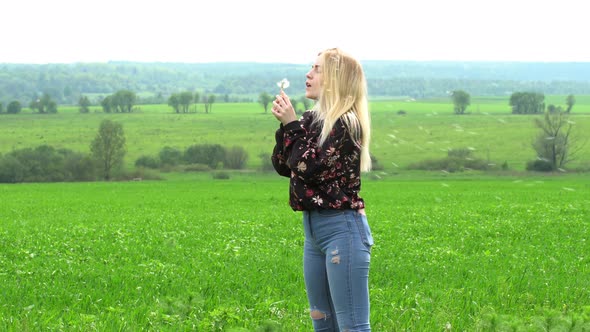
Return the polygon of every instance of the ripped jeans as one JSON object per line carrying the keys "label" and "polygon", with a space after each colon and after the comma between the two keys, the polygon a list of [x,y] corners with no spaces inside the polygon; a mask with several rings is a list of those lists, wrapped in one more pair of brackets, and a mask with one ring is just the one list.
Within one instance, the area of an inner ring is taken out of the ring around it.
{"label": "ripped jeans", "polygon": [[370,249],[373,244],[373,240],[366,216],[355,210],[315,210],[303,212],[303,221],[305,234],[304,253],[304,276],[314,330],[330,332],[339,331],[345,332],[362,331],[370,331],[370,312],[368,280],[370,261]]}

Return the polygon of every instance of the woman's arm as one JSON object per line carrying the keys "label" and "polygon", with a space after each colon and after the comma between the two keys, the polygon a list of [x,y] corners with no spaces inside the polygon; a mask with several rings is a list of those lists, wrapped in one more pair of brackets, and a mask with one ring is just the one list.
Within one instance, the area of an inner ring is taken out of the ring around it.
{"label": "woman's arm", "polygon": [[282,176],[290,177],[291,171],[287,165],[283,152],[284,148],[283,140],[284,136],[284,129],[282,123],[279,128],[275,134],[275,139],[276,143],[274,147],[271,159],[273,166],[277,173]]}

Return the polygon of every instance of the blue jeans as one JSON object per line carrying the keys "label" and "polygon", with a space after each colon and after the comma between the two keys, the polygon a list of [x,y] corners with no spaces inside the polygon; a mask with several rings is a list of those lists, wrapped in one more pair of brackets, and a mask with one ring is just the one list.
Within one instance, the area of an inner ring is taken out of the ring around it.
{"label": "blue jeans", "polygon": [[366,216],[355,210],[316,210],[303,212],[303,221],[305,234],[304,253],[304,275],[311,316],[315,331],[370,331],[370,313],[368,280],[370,261],[370,249],[373,244],[373,240]]}

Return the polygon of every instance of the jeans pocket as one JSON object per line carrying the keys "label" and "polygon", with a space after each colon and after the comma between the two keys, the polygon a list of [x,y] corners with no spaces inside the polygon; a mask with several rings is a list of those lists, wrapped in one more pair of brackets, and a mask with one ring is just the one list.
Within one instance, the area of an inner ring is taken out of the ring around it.
{"label": "jeans pocket", "polygon": [[362,214],[358,213],[357,216],[356,220],[359,230],[361,238],[365,246],[369,249],[374,245],[374,241],[373,239],[371,230],[366,216]]}

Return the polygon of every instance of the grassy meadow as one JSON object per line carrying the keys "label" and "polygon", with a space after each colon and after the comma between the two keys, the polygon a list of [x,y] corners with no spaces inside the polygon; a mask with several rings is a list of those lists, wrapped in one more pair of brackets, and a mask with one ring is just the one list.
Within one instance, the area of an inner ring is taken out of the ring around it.
{"label": "grassy meadow", "polygon": [[[167,181],[72,183],[0,185],[0,277],[0,331],[312,331],[302,277],[302,245],[301,214],[292,212],[287,205],[287,180],[271,175],[236,175],[229,180],[213,180],[206,174],[168,174]],[[367,211],[375,240],[370,277],[373,331],[588,331],[590,327],[590,217],[589,176],[564,174],[557,177],[485,177],[411,176],[383,180],[365,179],[362,192],[369,205]]]}
{"label": "grassy meadow", "polygon": [[[312,331],[302,274],[302,244],[301,215],[288,208],[288,180],[272,173],[231,171],[229,180],[216,180],[208,173],[163,173],[164,181],[0,184],[0,331]],[[385,169],[363,179],[362,191],[375,242],[370,273],[371,315],[373,331],[590,331],[590,173],[535,174],[522,172],[526,161],[535,158],[531,143],[536,133],[532,116],[511,115],[507,98],[473,98],[467,115],[454,116],[449,100],[408,101],[404,100],[383,100],[371,102],[373,129],[371,150]],[[261,166],[260,154],[272,151],[277,121],[257,104],[215,104],[211,113],[174,114],[168,105],[145,105],[133,114],[79,113],[76,107],[59,107],[59,114],[41,115],[26,111],[17,115],[0,114],[0,153],[43,144],[86,152],[103,118],[122,122],[127,140],[126,165],[129,169],[140,155],[156,155],[165,145],[183,150],[193,144],[218,143],[227,146],[242,145],[250,154],[249,169]],[[405,167],[415,161],[446,156],[448,148],[472,148],[476,156],[498,163],[506,162],[514,172],[494,173],[458,173],[405,171]],[[590,96],[579,96],[571,117],[580,142],[587,141],[590,128]],[[570,167],[589,169],[590,146],[588,142]],[[547,96],[547,104],[564,105],[565,96]]]}
{"label": "grassy meadow", "polygon": [[[255,169],[261,166],[260,154],[271,152],[274,142],[274,133],[279,124],[270,113],[265,114],[261,106],[255,103],[215,103],[211,114],[205,114],[201,104],[197,113],[175,114],[168,105],[142,105],[137,112],[129,114],[103,114],[97,107],[90,114],[80,114],[76,107],[61,107],[58,114],[33,114],[26,111],[22,114],[0,116],[0,154],[16,149],[47,144],[57,148],[68,148],[76,151],[87,152],[102,120],[108,118],[122,123],[127,141],[126,165],[132,167],[136,159],[143,155],[157,155],[163,147],[170,146],[182,151],[192,144],[217,143],[228,147],[243,146],[249,154],[248,168]],[[534,115],[511,115],[507,98],[473,98],[467,115],[455,116],[450,100],[409,101],[404,100],[386,101],[371,102],[372,130],[372,153],[387,172],[398,172],[414,162],[445,157],[449,148],[471,148],[475,157],[500,165],[506,162],[511,170],[523,170],[527,161],[537,158],[531,144],[538,131],[533,123]],[[590,164],[590,143],[587,134],[590,130],[590,96],[578,96],[571,119],[575,124],[574,134],[581,147],[576,159],[570,163],[570,167],[588,169]],[[564,105],[565,96],[547,96],[547,104]],[[399,110],[405,111],[407,115],[398,115]]]}

